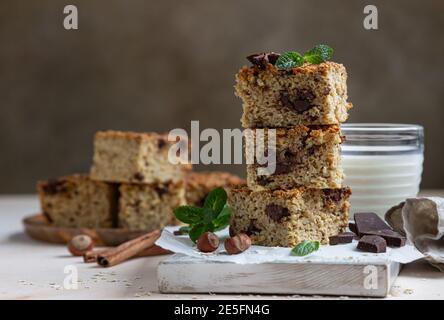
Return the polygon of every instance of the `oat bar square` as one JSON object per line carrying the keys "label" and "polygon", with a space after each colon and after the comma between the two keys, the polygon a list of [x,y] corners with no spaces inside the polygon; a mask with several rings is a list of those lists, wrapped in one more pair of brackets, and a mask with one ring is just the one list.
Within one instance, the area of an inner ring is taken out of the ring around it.
{"label": "oat bar square", "polygon": [[232,188],[229,192],[228,202],[232,209],[232,217],[230,226],[232,234],[245,233],[251,237],[252,243],[258,245],[291,247],[305,240],[316,240],[324,244],[328,243],[329,237],[345,231],[348,223],[349,199],[351,192],[350,188],[332,189],[311,189],[303,188],[287,190],[277,190],[253,191],[244,186]]}
{"label": "oat bar square", "polygon": [[86,175],[72,175],[45,181],[39,181],[37,185],[42,211],[49,221],[56,226],[65,227],[88,228],[109,228],[114,226],[115,222],[117,206],[117,185],[92,180]]}
{"label": "oat bar square", "polygon": [[277,69],[271,62],[260,65],[246,66],[241,69],[236,76],[235,94],[243,101],[243,115],[241,121],[244,128],[269,127],[289,127],[301,124],[308,125],[322,125],[339,124],[346,121],[351,104],[347,102],[347,75],[345,67],[341,64],[333,62],[326,62],[319,64],[308,64],[288,70]]}
{"label": "oat bar square", "polygon": [[[317,188],[341,188],[344,177],[341,162],[340,147],[343,140],[339,126],[306,126],[300,125],[289,128],[281,128],[275,129],[276,145],[273,149],[276,161],[274,171],[270,169],[265,170],[270,175],[261,175],[257,168],[270,165],[261,163],[255,156],[254,163],[247,165],[247,176],[248,186],[253,190],[272,189],[289,189],[298,187]],[[252,137],[259,154],[269,154],[268,143],[272,136],[268,134],[270,129],[254,129]]]}
{"label": "oat bar square", "polygon": [[191,170],[191,164],[173,164],[168,159],[168,151],[170,146],[176,142],[168,141],[167,136],[155,133],[142,133],[111,131],[104,131],[96,133],[94,144],[94,151],[93,164],[91,170],[91,178],[96,180],[114,182],[137,183],[154,183],[172,181],[180,181],[183,177],[183,170]]}

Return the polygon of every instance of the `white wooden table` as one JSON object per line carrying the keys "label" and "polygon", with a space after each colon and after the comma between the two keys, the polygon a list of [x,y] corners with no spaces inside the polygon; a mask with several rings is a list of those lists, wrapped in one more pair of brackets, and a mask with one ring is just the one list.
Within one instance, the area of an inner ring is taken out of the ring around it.
{"label": "white wooden table", "polygon": [[[21,221],[24,216],[40,211],[36,196],[22,196],[6,195],[0,197],[0,299],[179,299],[228,299],[239,298],[239,295],[193,295],[159,294],[157,287],[156,267],[158,263],[167,256],[139,258],[108,269],[100,268],[92,264],[84,264],[81,258],[71,256],[63,245],[55,245],[34,241],[24,234]],[[387,299],[444,299],[444,273],[440,273],[423,261],[417,262],[404,266]],[[242,295],[242,299],[318,299],[323,297],[315,296],[274,296]],[[74,266],[78,273],[79,284],[77,289],[68,289],[64,287],[64,279],[73,274],[64,272],[72,272]],[[444,191],[426,192],[425,193],[444,196]]]}

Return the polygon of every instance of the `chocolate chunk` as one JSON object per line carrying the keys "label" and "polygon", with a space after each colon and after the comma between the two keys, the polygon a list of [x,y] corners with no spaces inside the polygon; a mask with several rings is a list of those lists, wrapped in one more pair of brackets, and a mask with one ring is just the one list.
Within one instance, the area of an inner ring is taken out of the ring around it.
{"label": "chocolate chunk", "polygon": [[309,156],[313,156],[315,153],[319,151],[320,147],[319,145],[314,145],[312,146],[307,149],[307,153]]}
{"label": "chocolate chunk", "polygon": [[376,253],[382,253],[386,252],[386,247],[387,245],[385,239],[379,236],[371,235],[366,235],[362,237],[358,243],[357,248],[358,249],[362,251]]}
{"label": "chocolate chunk", "polygon": [[165,139],[161,138],[159,138],[157,142],[158,148],[159,149],[161,149],[167,145],[167,141]]}
{"label": "chocolate chunk", "polygon": [[245,231],[245,233],[249,236],[253,235],[254,234],[258,233],[262,230],[258,228],[257,228],[255,224],[255,220],[253,219],[251,220],[249,225]]}
{"label": "chocolate chunk", "polygon": [[279,58],[280,54],[279,54],[272,52],[270,53],[266,53],[254,54],[247,56],[247,60],[251,62],[254,65],[260,68],[261,69],[265,69],[266,65],[269,63],[274,65],[278,58]]}
{"label": "chocolate chunk", "polygon": [[270,174],[273,175],[278,175],[290,173],[295,167],[296,166],[301,163],[301,158],[299,154],[296,154],[290,151],[291,150],[286,150],[286,151],[279,155],[279,159],[277,161],[275,165],[275,171]]}
{"label": "chocolate chunk", "polygon": [[167,184],[163,184],[165,185],[157,185],[154,189],[158,195],[160,197],[165,194],[167,194],[169,192],[169,188]]}
{"label": "chocolate chunk", "polygon": [[354,238],[355,234],[351,232],[344,232],[337,235],[329,237],[329,244],[332,245],[342,244],[351,243]]}
{"label": "chocolate chunk", "polygon": [[271,174],[273,175],[277,175],[286,174],[290,172],[291,172],[292,166],[292,165],[287,162],[277,162],[275,166],[275,171]]}
{"label": "chocolate chunk", "polygon": [[264,186],[268,184],[270,182],[266,175],[259,175],[261,176],[257,176],[256,181],[258,185]]}
{"label": "chocolate chunk", "polygon": [[356,234],[357,234],[356,226],[355,223],[349,223],[348,226],[350,231]]}
{"label": "chocolate chunk", "polygon": [[142,173],[138,172],[134,174],[134,179],[138,181],[143,181],[145,177],[144,176]]}
{"label": "chocolate chunk", "polygon": [[310,101],[296,97],[297,98],[291,98],[289,94],[287,93],[282,93],[280,99],[282,105],[287,108],[299,114],[304,112],[308,110],[313,107]]}
{"label": "chocolate chunk", "polygon": [[354,219],[356,227],[356,233],[360,236],[364,235],[367,232],[371,231],[388,230],[392,230],[376,213],[370,212],[365,212],[363,213],[354,213]]}
{"label": "chocolate chunk", "polygon": [[326,200],[326,202],[338,203],[342,200],[343,194],[343,190],[341,189],[323,189],[324,200]]}
{"label": "chocolate chunk", "polygon": [[283,221],[286,217],[290,216],[289,209],[276,204],[270,204],[266,206],[266,214],[274,221],[279,223]]}
{"label": "chocolate chunk", "polygon": [[390,230],[384,229],[386,230],[382,230],[370,231],[363,233],[366,235],[374,235],[379,236],[385,239],[387,246],[392,247],[401,247],[405,245],[406,241],[406,237],[403,236],[397,232]]}
{"label": "chocolate chunk", "polygon": [[52,195],[59,193],[66,192],[66,182],[65,180],[49,179],[45,185],[43,185],[43,190],[45,194]]}
{"label": "chocolate chunk", "polygon": [[267,58],[268,58],[268,62],[273,65],[274,65],[280,56],[280,54],[278,53],[270,52],[272,53],[268,53]]}

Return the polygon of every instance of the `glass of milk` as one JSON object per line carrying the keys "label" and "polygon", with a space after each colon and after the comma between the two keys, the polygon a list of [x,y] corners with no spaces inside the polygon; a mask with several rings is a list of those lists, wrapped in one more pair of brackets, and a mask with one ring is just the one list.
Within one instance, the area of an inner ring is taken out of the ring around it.
{"label": "glass of milk", "polygon": [[418,125],[401,124],[367,123],[355,123],[342,125],[342,131],[346,138],[342,148],[342,162],[346,176],[344,184],[352,188],[351,205],[350,215],[359,212],[374,212],[382,217],[388,209],[410,197],[417,196],[419,189],[423,167],[423,158],[424,144],[423,127]]}

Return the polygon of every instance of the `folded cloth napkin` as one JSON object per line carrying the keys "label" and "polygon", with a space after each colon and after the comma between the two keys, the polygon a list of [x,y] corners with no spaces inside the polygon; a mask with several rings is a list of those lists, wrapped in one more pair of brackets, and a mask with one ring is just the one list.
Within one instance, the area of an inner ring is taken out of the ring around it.
{"label": "folded cloth napkin", "polygon": [[424,254],[426,260],[430,262],[435,267],[444,273],[444,198],[438,197],[421,197],[417,198],[410,198],[403,202],[391,208],[385,215],[385,219],[391,226],[394,230],[406,235],[407,239],[421,252]]}

